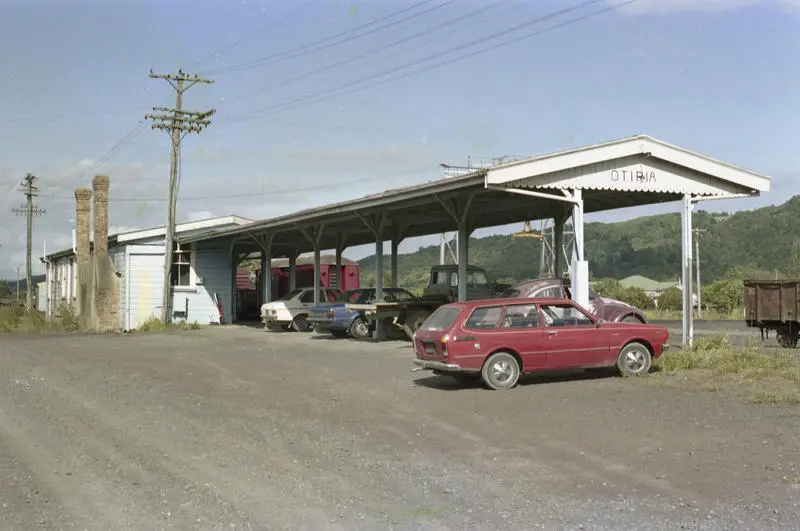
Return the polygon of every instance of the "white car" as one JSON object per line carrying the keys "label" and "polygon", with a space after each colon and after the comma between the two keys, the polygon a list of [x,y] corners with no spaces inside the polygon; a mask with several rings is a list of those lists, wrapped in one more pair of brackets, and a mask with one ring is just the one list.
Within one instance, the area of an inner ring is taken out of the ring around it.
{"label": "white car", "polygon": [[[314,303],[314,292],[313,288],[298,288],[288,293],[278,300],[266,303],[261,306],[261,319],[267,329],[272,329],[279,326],[286,330],[292,329],[296,331],[311,331],[312,324],[307,320]],[[320,302],[334,302],[341,293],[341,289],[321,288],[319,298]]]}

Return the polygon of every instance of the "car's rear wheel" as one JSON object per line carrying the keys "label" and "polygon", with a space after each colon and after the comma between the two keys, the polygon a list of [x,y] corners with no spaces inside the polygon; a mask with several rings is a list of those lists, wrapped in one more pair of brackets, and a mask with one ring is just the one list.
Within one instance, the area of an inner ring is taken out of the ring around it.
{"label": "car's rear wheel", "polygon": [[505,390],[513,388],[519,380],[521,368],[515,357],[506,352],[497,352],[489,357],[484,364],[481,371],[481,376],[485,384],[493,390]]}
{"label": "car's rear wheel", "polygon": [[311,330],[311,326],[309,322],[306,314],[299,314],[292,320],[291,325],[292,329],[298,332],[305,332]]}
{"label": "car's rear wheel", "polygon": [[351,325],[349,332],[351,336],[357,339],[364,339],[369,337],[370,331],[368,323],[361,317],[357,317]]}
{"label": "car's rear wheel", "polygon": [[649,349],[643,344],[636,342],[632,342],[624,346],[617,359],[617,367],[620,373],[624,377],[630,377],[646,375],[650,370],[652,362],[652,357]]}

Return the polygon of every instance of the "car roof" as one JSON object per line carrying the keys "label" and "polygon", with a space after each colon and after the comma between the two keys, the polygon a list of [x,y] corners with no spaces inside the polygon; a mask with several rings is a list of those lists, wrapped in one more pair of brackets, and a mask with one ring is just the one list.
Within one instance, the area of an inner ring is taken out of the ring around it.
{"label": "car roof", "polygon": [[478,307],[492,306],[515,305],[536,304],[540,305],[547,304],[564,304],[575,305],[573,300],[565,298],[491,298],[460,302],[449,303],[443,306],[455,307],[459,307],[471,309]]}

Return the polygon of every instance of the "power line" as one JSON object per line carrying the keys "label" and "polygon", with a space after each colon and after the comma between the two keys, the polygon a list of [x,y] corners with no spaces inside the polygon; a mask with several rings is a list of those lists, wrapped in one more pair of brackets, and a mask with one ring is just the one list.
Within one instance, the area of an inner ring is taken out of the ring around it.
{"label": "power line", "polygon": [[321,3],[317,1],[308,2],[297,9],[290,11],[283,16],[261,27],[222,47],[195,61],[192,65],[202,64],[215,57],[237,46],[256,35],[278,25],[292,16],[299,14],[307,10],[314,5]]}
{"label": "power line", "polygon": [[46,211],[33,204],[33,198],[38,195],[39,189],[35,184],[37,177],[28,173],[19,185],[18,190],[22,192],[26,198],[26,203],[17,208],[11,209],[15,214],[26,216],[27,220],[26,276],[27,287],[26,292],[26,308],[28,313],[31,313],[33,309],[32,297],[33,293],[32,284],[32,242],[33,220],[34,215],[43,215]]}
{"label": "power line", "polygon": [[[229,194],[218,194],[198,196],[181,197],[181,202],[192,201],[245,198],[291,194],[318,191],[323,183],[318,183],[309,186],[280,189],[272,189],[262,192],[245,192]],[[124,197],[120,198],[109,198],[109,202],[122,203],[157,203],[168,202],[168,199],[161,197]],[[324,182],[325,187],[336,187],[349,185],[364,184],[364,177],[360,178],[331,182]],[[393,174],[392,177],[394,179],[408,175],[422,173],[430,170],[430,165],[397,174]],[[73,199],[65,196],[52,196],[53,199],[62,200]]]}
{"label": "power line", "polygon": [[[389,79],[379,81],[360,87],[356,86],[365,81],[384,77],[410,67],[434,60],[444,55],[459,51],[518,30],[586,7],[605,0],[589,0],[572,7],[558,10],[468,43],[417,59],[374,75],[366,76],[338,86],[331,89],[292,99],[282,103],[260,109],[254,113],[235,115],[220,122],[221,124],[245,121],[275,113],[279,111],[288,110],[310,104],[353,93],[401,79],[471,57],[557,29],[588,19],[633,3],[639,0],[630,0],[578,17],[484,48],[450,59],[433,64]],[[350,89],[336,94],[340,89]]]}
{"label": "power line", "polygon": [[361,25],[289,50],[273,54],[257,59],[209,71],[208,75],[216,75],[250,69],[302,56],[314,51],[309,49],[332,39],[345,36],[345,38],[319,48],[324,49],[339,45],[403,22],[432,10],[437,9],[454,2],[454,0],[447,0],[443,4],[414,15],[355,36],[349,34],[389,19],[429,3],[434,0],[421,0],[407,7]]}
{"label": "power line", "polygon": [[394,47],[408,42],[422,36],[428,35],[432,32],[452,25],[466,19],[494,9],[499,5],[508,0],[501,0],[495,3],[490,4],[430,28],[427,28],[421,31],[370,50],[356,55],[347,59],[319,68],[311,72],[290,78],[268,85],[256,90],[231,98],[226,99],[226,103],[230,103],[261,94],[266,91],[291,84],[297,81],[301,81],[318,74],[359,60],[382,50]]}

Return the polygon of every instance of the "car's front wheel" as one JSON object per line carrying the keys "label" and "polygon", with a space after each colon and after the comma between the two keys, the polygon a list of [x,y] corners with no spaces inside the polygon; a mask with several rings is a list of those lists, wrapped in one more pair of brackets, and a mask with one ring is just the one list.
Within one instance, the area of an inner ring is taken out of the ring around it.
{"label": "car's front wheel", "polygon": [[481,376],[485,384],[493,390],[505,390],[513,388],[517,383],[519,379],[521,370],[520,365],[514,356],[506,352],[497,352],[489,357],[482,367]]}
{"label": "car's front wheel", "polygon": [[637,342],[633,342],[626,345],[621,351],[617,360],[617,367],[621,375],[625,377],[629,377],[646,375],[649,371],[652,363],[652,357],[649,349],[643,344]]}

